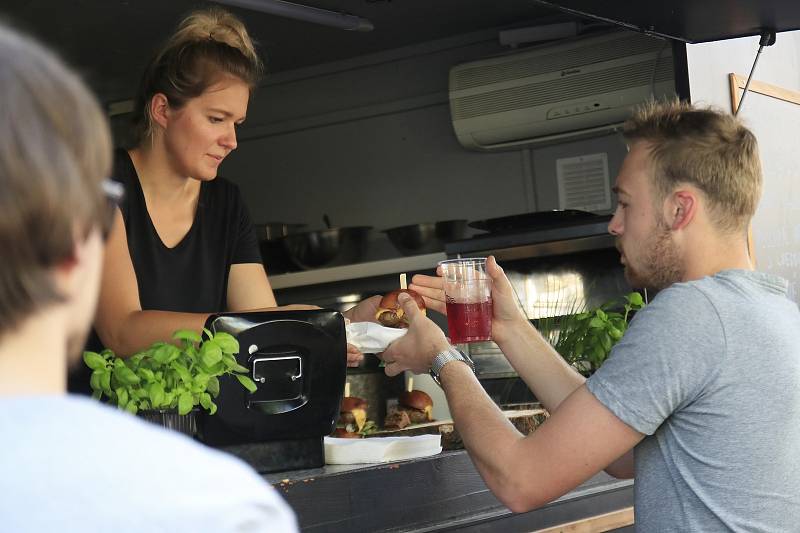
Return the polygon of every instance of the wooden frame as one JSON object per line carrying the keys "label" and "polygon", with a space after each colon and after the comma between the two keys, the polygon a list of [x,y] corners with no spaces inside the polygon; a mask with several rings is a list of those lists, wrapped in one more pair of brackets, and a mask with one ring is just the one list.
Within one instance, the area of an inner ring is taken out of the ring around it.
{"label": "wooden frame", "polygon": [[[752,80],[747,92],[753,92],[784,101],[793,104],[800,105],[800,92],[799,92],[756,80]],[[741,101],[740,90],[744,90],[748,77],[729,72],[731,112],[735,113]],[[756,262],[752,234],[752,225],[748,229],[748,252],[754,266]]]}
{"label": "wooden frame", "polygon": [[[752,80],[747,92],[752,92],[757,93],[795,104],[800,105],[800,92],[795,91],[763,82]],[[746,83],[747,77],[730,72],[729,77],[731,100],[731,112],[735,113],[738,106],[741,100],[739,89],[744,89]]]}
{"label": "wooden frame", "polygon": [[624,527],[634,525],[634,507],[628,507],[620,510],[579,520],[544,529],[539,529],[532,533],[601,533],[610,531]]}

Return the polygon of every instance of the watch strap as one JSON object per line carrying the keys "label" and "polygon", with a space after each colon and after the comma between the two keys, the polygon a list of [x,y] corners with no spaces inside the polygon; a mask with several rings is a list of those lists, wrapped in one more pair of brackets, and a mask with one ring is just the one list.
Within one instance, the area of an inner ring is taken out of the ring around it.
{"label": "watch strap", "polygon": [[474,373],[475,371],[475,366],[472,360],[465,354],[453,346],[451,346],[440,352],[433,358],[430,370],[430,374],[434,381],[440,386],[441,386],[440,378],[439,378],[442,368],[449,363],[455,361],[460,361],[466,363]]}

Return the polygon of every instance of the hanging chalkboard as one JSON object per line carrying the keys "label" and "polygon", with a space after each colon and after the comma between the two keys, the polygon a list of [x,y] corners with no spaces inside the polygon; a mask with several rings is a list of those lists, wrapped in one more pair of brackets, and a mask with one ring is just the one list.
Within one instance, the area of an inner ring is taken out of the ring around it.
{"label": "hanging chalkboard", "polygon": [[[790,298],[796,302],[800,300],[800,93],[755,80],[751,83],[738,115],[758,138],[764,178],[763,194],[752,224],[751,248],[759,270],[775,274],[790,281]],[[747,78],[735,74],[730,74],[732,112],[738,105]]]}

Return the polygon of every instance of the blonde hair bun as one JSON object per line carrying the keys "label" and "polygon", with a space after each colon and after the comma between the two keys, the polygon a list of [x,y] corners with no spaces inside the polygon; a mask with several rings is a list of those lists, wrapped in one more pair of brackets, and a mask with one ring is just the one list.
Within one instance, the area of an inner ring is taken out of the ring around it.
{"label": "blonde hair bun", "polygon": [[167,48],[180,47],[189,43],[210,40],[225,44],[240,51],[248,60],[254,63],[260,63],[254,44],[242,22],[234,15],[220,8],[208,8],[200,11],[196,11],[185,17],[167,44]]}

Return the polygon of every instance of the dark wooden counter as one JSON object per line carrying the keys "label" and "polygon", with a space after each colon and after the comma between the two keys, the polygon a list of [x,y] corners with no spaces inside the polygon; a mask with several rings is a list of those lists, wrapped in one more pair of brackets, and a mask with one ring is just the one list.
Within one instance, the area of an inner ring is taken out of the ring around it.
{"label": "dark wooden counter", "polygon": [[331,465],[318,469],[269,474],[263,477],[275,486],[297,513],[301,530],[309,532],[469,531],[498,532],[532,531],[628,508],[633,505],[633,481],[618,480],[601,473],[558,500],[529,513],[513,514],[492,495],[478,474],[464,450],[443,453],[433,457],[376,465]]}

